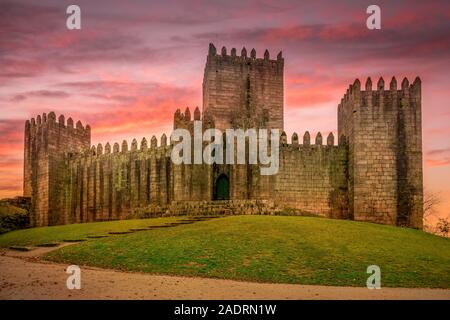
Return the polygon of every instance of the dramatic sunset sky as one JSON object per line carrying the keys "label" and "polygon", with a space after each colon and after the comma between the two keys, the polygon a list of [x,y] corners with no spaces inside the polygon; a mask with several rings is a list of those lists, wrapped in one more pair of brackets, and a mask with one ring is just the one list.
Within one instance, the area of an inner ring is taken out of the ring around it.
{"label": "dramatic sunset sky", "polygon": [[[289,137],[294,130],[301,135],[308,129],[314,136],[319,131],[326,134],[337,129],[337,105],[349,84],[357,77],[364,82],[369,75],[375,83],[381,75],[388,82],[395,75],[399,83],[406,75],[412,82],[417,74],[422,80],[424,178],[426,190],[440,193],[443,200],[438,213],[445,217],[450,211],[450,1],[291,1],[276,0],[262,1],[205,1],[201,0],[169,1],[82,1],[74,0],[0,1],[0,198],[20,195],[22,191],[23,133],[24,121],[44,112],[52,111],[92,125],[92,144],[137,139],[171,132],[173,112],[178,108],[201,106],[201,85],[208,44],[212,41],[219,50],[223,46],[240,49],[244,46],[249,50],[256,48],[258,58],[268,48],[273,58],[281,49],[285,58],[285,124]],[[366,7],[377,3],[382,9],[382,30],[366,29]],[[74,3],[81,7],[82,30],[66,30],[66,7]]]}

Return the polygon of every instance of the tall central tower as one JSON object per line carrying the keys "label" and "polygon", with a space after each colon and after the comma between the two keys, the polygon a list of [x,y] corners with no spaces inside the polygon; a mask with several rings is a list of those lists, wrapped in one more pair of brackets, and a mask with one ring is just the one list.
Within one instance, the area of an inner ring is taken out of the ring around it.
{"label": "tall central tower", "polygon": [[218,55],[214,45],[210,44],[204,73],[203,86],[203,112],[214,119],[215,127],[223,131],[228,128],[274,128],[283,130],[283,117],[284,101],[283,84],[284,62],[280,51],[276,60],[270,60],[269,51],[265,51],[264,58],[256,58],[256,50],[252,50],[248,58],[246,48],[242,49],[240,57],[236,55],[236,49],[232,49],[228,56],[225,46]]}

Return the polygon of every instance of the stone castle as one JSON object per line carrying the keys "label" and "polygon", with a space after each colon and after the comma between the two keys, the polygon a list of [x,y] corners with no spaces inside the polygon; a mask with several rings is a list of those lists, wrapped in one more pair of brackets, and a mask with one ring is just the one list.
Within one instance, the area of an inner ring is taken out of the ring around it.
{"label": "stone castle", "polygon": [[[260,175],[258,166],[249,164],[187,164],[175,165],[170,159],[171,145],[164,134],[158,142],[154,135],[149,144],[144,137],[139,146],[135,138],[131,143],[91,146],[91,128],[60,115],[57,121],[55,113],[44,114],[25,122],[24,171],[24,195],[31,198],[32,225],[39,226],[121,219],[137,216],[153,216],[175,214],[286,214],[313,215],[422,228],[423,201],[421,122],[421,81],[417,77],[411,85],[405,77],[398,89],[395,77],[391,81],[388,89],[381,77],[374,90],[370,77],[362,89],[359,79],[350,85],[338,106],[338,144],[331,132],[323,143],[322,133],[317,133],[313,142],[309,132],[304,133],[302,142],[295,132],[289,142],[285,133],[281,134],[279,152],[280,167],[277,174],[269,176]],[[211,43],[204,71],[202,112],[196,107],[192,117],[189,108],[183,113],[177,110],[174,116],[174,128],[185,128],[192,131],[194,121],[202,121],[203,128],[263,128],[283,130],[284,88],[284,59],[281,52],[273,60],[266,49],[263,58],[257,58],[254,48],[248,57],[245,47],[238,56],[234,47],[229,55],[224,47],[219,54]]]}

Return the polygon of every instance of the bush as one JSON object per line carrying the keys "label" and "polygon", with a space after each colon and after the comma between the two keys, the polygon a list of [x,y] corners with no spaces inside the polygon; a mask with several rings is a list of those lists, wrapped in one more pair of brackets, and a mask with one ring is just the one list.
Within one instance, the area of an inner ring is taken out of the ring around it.
{"label": "bush", "polygon": [[438,234],[442,236],[448,237],[449,236],[450,226],[450,218],[439,218],[439,220],[436,227],[437,233]]}
{"label": "bush", "polygon": [[0,234],[10,231],[18,229],[28,228],[30,225],[29,213],[25,206],[18,207],[10,203],[15,203],[15,201],[10,201],[9,199],[0,200]]}

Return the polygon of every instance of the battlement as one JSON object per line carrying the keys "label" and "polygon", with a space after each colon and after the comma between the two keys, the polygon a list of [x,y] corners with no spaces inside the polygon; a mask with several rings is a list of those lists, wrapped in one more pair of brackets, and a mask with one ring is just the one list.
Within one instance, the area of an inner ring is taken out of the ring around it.
{"label": "battlement", "polygon": [[[354,83],[349,85],[347,90],[338,106],[338,111],[342,112],[347,108],[366,105],[368,107],[376,105],[375,101],[382,105],[386,99],[393,96],[402,98],[406,97],[420,100],[421,90],[421,79],[417,76],[411,85],[409,81],[406,77],[402,79],[401,87],[398,89],[396,77],[392,77],[389,85],[389,89],[385,89],[385,82],[382,76],[377,82],[375,90],[373,90],[371,77],[368,77],[365,83],[365,90],[361,90],[361,83],[359,79],[355,79]],[[360,103],[354,104],[360,100],[364,100],[365,103]],[[373,100],[373,98],[378,98],[377,100]],[[413,104],[412,108],[417,104]]]}
{"label": "battlement", "polygon": [[315,146],[332,147],[337,147],[334,143],[334,136],[332,132],[328,133],[327,139],[325,145],[324,145],[322,136],[321,131],[317,133],[313,144],[311,144],[311,136],[309,132],[310,131],[306,131],[303,136],[303,142],[301,145],[299,142],[298,134],[295,132],[292,134],[290,144],[288,141],[286,133],[283,131],[280,136],[280,147],[289,147],[295,149],[306,147],[310,147],[311,145]]}
{"label": "battlement", "polygon": [[256,65],[279,66],[282,68],[284,65],[284,59],[282,55],[282,51],[278,52],[276,59],[270,59],[270,52],[266,49],[262,58],[256,58],[256,50],[253,48],[250,52],[250,56],[248,56],[246,47],[242,48],[240,56],[236,55],[236,48],[231,49],[230,55],[227,54],[227,50],[225,46],[222,47],[220,54],[217,53],[217,50],[214,44],[210,43],[208,52],[207,61],[214,61],[220,63],[230,63],[239,64]]}
{"label": "battlement", "polygon": [[40,135],[43,141],[48,138],[47,136],[48,130],[57,128],[59,134],[64,134],[76,136],[82,138],[89,138],[90,140],[91,129],[89,125],[83,126],[81,121],[77,121],[76,125],[74,127],[74,121],[69,117],[66,124],[64,115],[60,115],[57,122],[55,112],[50,112],[48,115],[45,113],[29,120],[25,120],[25,137],[31,138]]}
{"label": "battlement", "polygon": [[210,114],[206,112],[202,115],[198,106],[197,106],[193,113],[193,117],[191,117],[191,112],[189,107],[186,108],[184,113],[178,108],[174,114],[174,122],[173,129],[182,128],[188,129],[193,128],[194,121],[202,121],[207,127],[211,127],[215,124]]}
{"label": "battlement", "polygon": [[125,154],[130,153],[142,153],[144,152],[157,155],[169,155],[167,152],[170,146],[168,145],[167,138],[166,134],[162,134],[159,145],[156,136],[152,136],[150,145],[148,145],[147,140],[144,136],[138,145],[137,139],[133,139],[131,143],[129,149],[127,140],[123,140],[120,145],[117,141],[111,145],[108,141],[103,148],[103,144],[99,143],[95,146],[94,144],[91,148],[79,153],[73,154],[68,154],[68,159],[79,159],[89,157],[96,157]]}
{"label": "battlement", "polygon": [[[214,122],[211,116],[207,112],[202,116],[200,111],[198,107],[195,108],[194,115],[195,116],[191,117],[191,113],[189,107],[187,107],[184,113],[178,108],[174,114],[174,129],[181,128],[187,129],[192,131],[194,125],[194,121],[203,121],[202,126],[204,128],[210,128],[214,127]],[[303,144],[300,145],[298,135],[295,131],[292,135],[291,139],[291,143],[288,143],[286,132],[282,131],[280,135],[280,147],[290,147],[294,148],[303,147],[307,147],[311,145],[321,146],[324,144],[323,139],[321,132],[317,133],[313,144],[311,144],[311,139],[309,131],[306,131],[303,137]],[[325,146],[329,147],[334,146],[334,136],[332,132],[330,132],[327,137],[327,139],[325,142]],[[222,133],[226,134],[226,131]]]}

